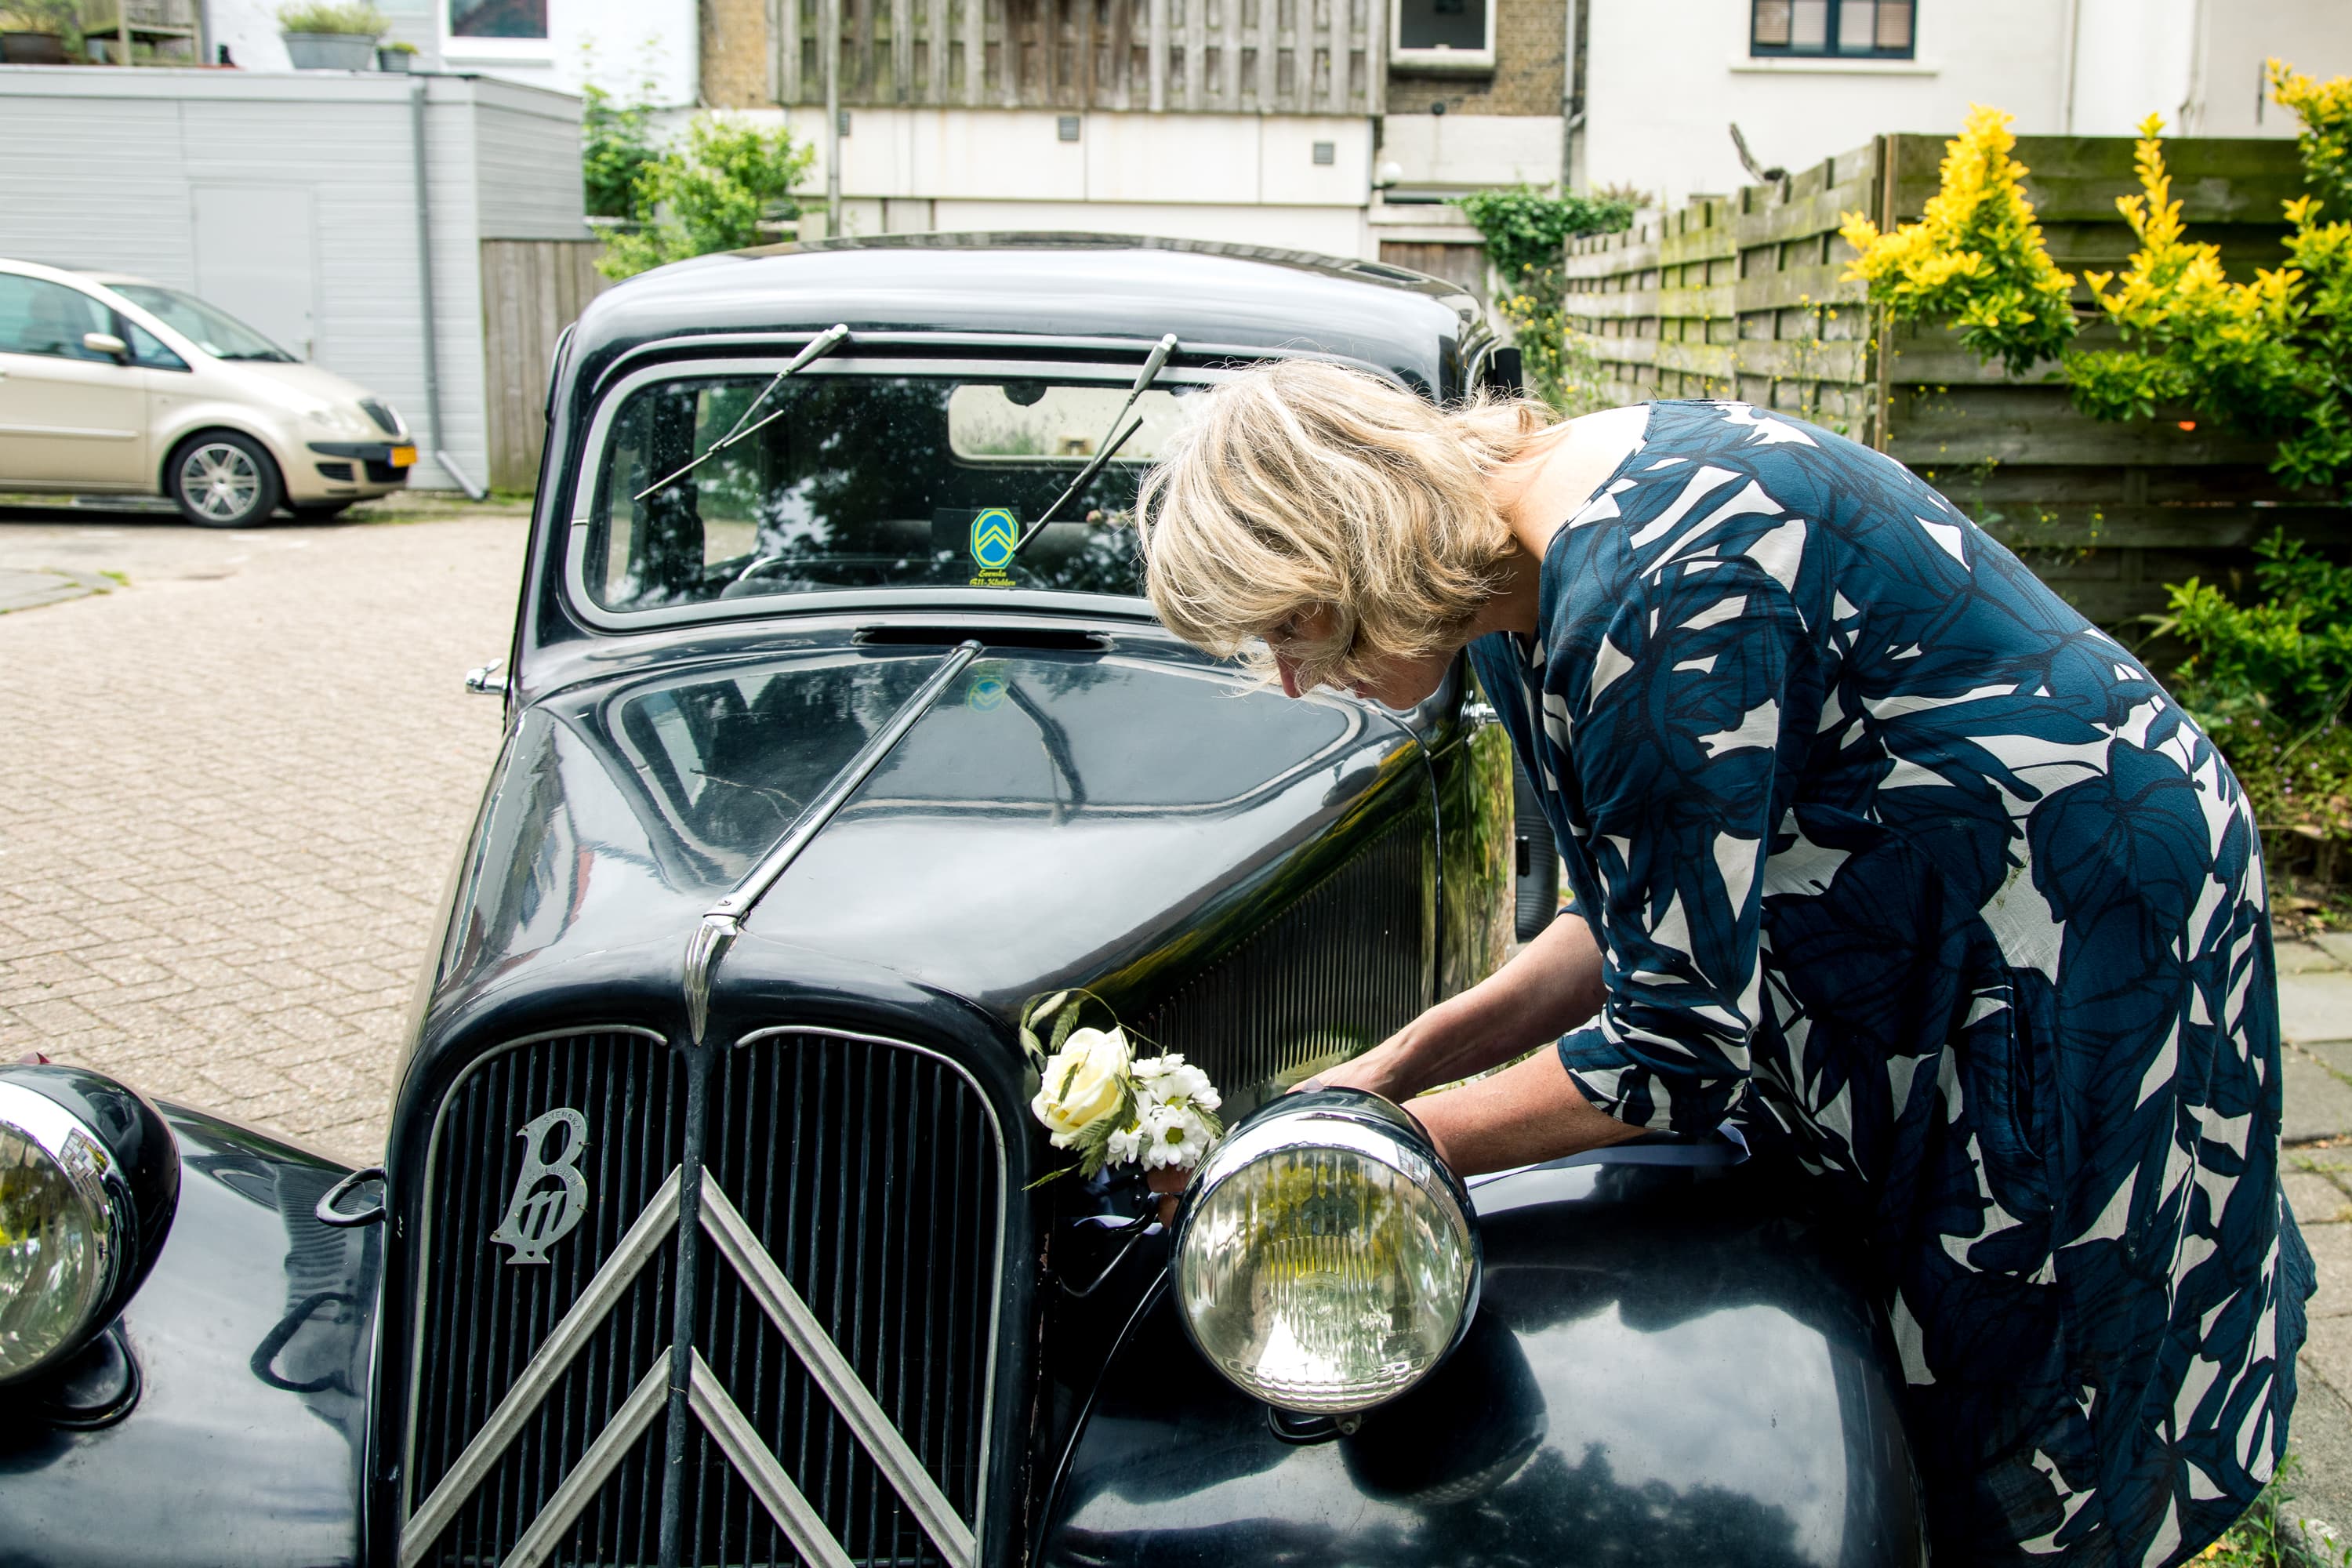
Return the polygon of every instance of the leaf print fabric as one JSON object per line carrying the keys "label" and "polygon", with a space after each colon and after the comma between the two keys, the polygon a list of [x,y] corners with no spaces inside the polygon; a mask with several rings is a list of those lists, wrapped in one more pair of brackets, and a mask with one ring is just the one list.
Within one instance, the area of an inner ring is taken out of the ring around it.
{"label": "leaf print fabric", "polygon": [[2258,841],[2246,799],[2211,743],[2125,649],[2083,619],[1937,492],[1891,459],[1804,423],[1736,403],[1655,403],[1643,443],[1549,547],[1536,638],[1484,637],[1471,654],[1545,800],[1577,900],[1603,954],[1604,1005],[1559,1048],[1581,1093],[1628,1123],[1692,1135],[1735,1119],[1756,1147],[1797,1160],[1862,1227],[1878,1263],[1938,1556],[1972,1563],[2177,1563],[2210,1542],[2253,1499],[2283,1453],[2313,1268],[2277,1183],[2280,1094],[2275,988]]}

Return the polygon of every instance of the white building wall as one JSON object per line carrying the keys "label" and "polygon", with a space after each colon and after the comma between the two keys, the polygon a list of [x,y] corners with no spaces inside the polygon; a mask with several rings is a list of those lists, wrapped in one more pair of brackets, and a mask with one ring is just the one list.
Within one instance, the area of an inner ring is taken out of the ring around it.
{"label": "white building wall", "polygon": [[1743,0],[1585,0],[1590,6],[1584,172],[1591,184],[1628,184],[1654,194],[1672,210],[1694,194],[1726,194],[1751,181],[1738,160],[1727,126],[1737,121],[1759,162],[1797,171],[1889,132],[1953,132],[1972,103],[1996,104],[2014,114],[2020,132],[2055,132],[2063,110],[2066,0],[1919,0],[1916,59],[1909,61],[1757,59],[1748,54],[1749,5]]}
{"label": "white building wall", "polygon": [[2080,0],[2074,133],[2130,135],[2147,113],[2162,113],[2169,133],[2239,137],[2290,137],[2298,128],[2294,115],[2269,101],[2266,62],[2273,57],[2316,79],[2352,74],[2352,5],[2344,0]]}
{"label": "white building wall", "polygon": [[[0,67],[0,145],[11,153],[7,199],[0,202],[0,255],[69,267],[129,272],[217,298],[283,343],[395,403],[433,449],[422,344],[412,93],[425,90],[442,415],[439,445],[478,482],[488,469],[479,248],[488,210],[504,237],[578,237],[586,232],[580,212],[576,100],[496,82],[368,74],[74,69]],[[205,255],[202,236],[220,247],[223,214],[267,237],[239,258]],[[453,483],[427,459],[414,479],[424,489]],[[550,160],[534,181],[520,157],[531,146]],[[306,287],[276,287],[277,279],[308,275]],[[493,140],[501,156],[484,173]]]}
{"label": "white building wall", "polygon": [[[1080,115],[1077,141],[1060,140],[1058,113],[1038,110],[860,108],[850,110],[851,133],[841,141],[843,209],[837,233],[866,234],[943,229],[1062,229],[1240,242],[1355,257],[1375,256],[1365,218],[1371,195],[1372,125],[1368,117],[1215,115],[1090,112]],[[825,140],[822,110],[740,110],[751,121],[785,127],[817,153],[803,190],[824,190]],[[1330,143],[1331,163],[1315,162],[1317,143]],[[674,135],[685,117],[672,115],[664,129]]]}
{"label": "white building wall", "polygon": [[[650,79],[652,102],[689,106],[698,100],[699,31],[695,0],[548,0],[550,37],[543,40],[453,38],[447,35],[447,0],[375,0],[392,26],[385,39],[416,45],[419,64],[428,68],[477,73],[574,95],[590,80],[630,98]],[[275,71],[291,69],[276,16],[284,0],[202,0],[210,39],[229,45],[233,61],[242,68]]]}

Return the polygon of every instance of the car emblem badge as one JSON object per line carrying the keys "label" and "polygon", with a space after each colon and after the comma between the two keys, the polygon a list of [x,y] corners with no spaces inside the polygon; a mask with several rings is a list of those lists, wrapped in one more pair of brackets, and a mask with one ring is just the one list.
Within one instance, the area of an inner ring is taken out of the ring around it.
{"label": "car emblem badge", "polygon": [[1013,583],[1006,570],[1013,561],[1018,540],[1018,523],[1011,511],[1003,508],[989,508],[975,515],[971,525],[970,553],[980,573],[971,580],[973,586],[1010,586]]}
{"label": "car emblem badge", "polygon": [[[588,1145],[586,1121],[581,1110],[560,1107],[533,1119],[517,1131],[526,1148],[522,1168],[501,1222],[489,1239],[511,1248],[510,1265],[548,1263],[547,1250],[569,1234],[583,1217],[589,1197],[586,1179],[576,1165]],[[559,1128],[566,1130],[562,1145],[551,1155],[547,1147]]]}

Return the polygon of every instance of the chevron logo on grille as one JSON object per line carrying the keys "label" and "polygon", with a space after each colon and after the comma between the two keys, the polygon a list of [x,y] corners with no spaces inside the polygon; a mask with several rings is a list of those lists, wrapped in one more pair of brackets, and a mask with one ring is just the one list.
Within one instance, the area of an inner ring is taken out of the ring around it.
{"label": "chevron logo on grille", "polygon": [[[943,1557],[955,1568],[971,1568],[977,1559],[975,1536],[724,1192],[706,1173],[699,1186],[700,1226]],[[402,1530],[399,1568],[417,1568],[646,1263],[677,1227],[683,1173],[674,1170],[468,1444]],[[687,1404],[805,1563],[825,1568],[854,1568],[853,1561],[698,1352],[689,1352]],[[506,1556],[500,1568],[538,1568],[549,1559],[622,1460],[668,1405],[671,1352],[657,1352],[623,1404]]]}

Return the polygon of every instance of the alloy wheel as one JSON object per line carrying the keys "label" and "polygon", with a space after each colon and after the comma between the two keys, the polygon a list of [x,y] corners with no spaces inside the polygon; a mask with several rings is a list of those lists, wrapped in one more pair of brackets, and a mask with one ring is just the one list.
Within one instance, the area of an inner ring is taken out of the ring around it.
{"label": "alloy wheel", "polygon": [[228,442],[212,441],[194,446],[183,458],[179,477],[181,491],[191,506],[210,522],[231,523],[246,521],[257,509],[264,479],[252,455]]}

